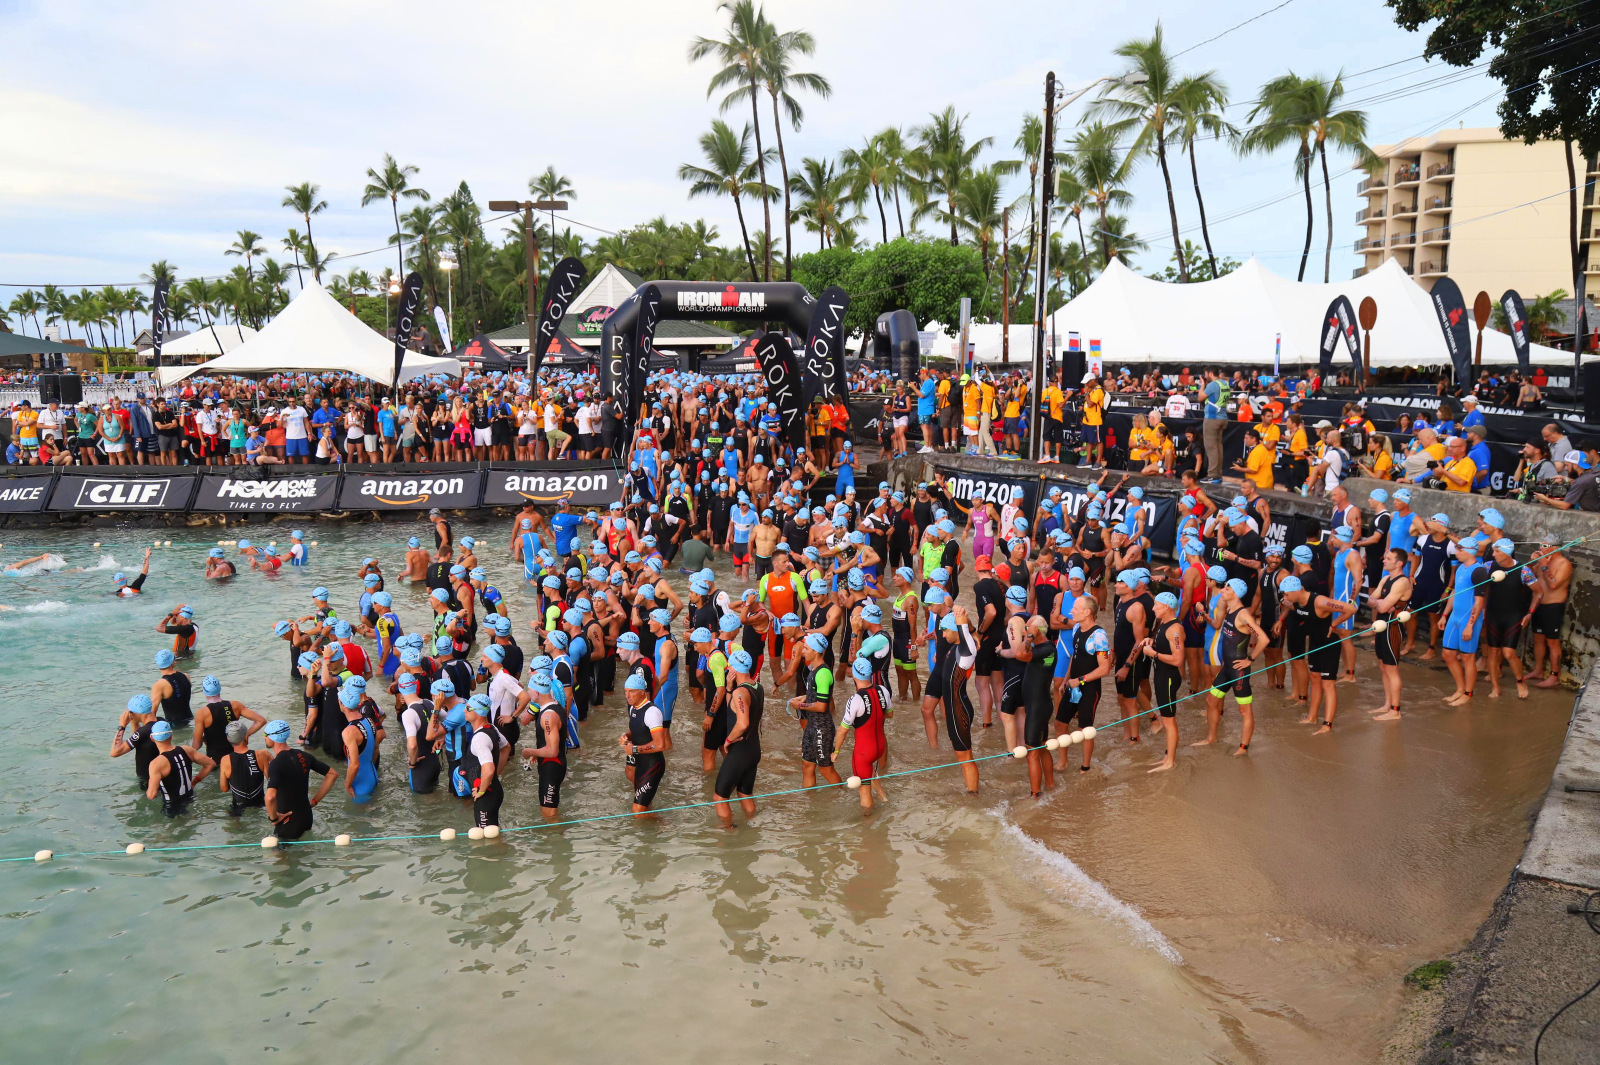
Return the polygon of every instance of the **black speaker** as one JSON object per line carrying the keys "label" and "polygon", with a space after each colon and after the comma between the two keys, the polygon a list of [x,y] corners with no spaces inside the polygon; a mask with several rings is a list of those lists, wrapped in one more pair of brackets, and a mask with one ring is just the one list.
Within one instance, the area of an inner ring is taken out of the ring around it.
{"label": "black speaker", "polygon": [[1065,391],[1082,387],[1082,380],[1086,370],[1086,361],[1085,354],[1081,348],[1077,350],[1069,349],[1061,352],[1061,370],[1060,387]]}
{"label": "black speaker", "polygon": [[1585,422],[1591,424],[1600,424],[1600,361],[1586,363],[1582,368],[1581,380],[1585,414]]}
{"label": "black speaker", "polygon": [[59,375],[59,389],[60,403],[64,406],[75,406],[83,401],[83,384],[81,375],[76,373],[64,373]]}
{"label": "black speaker", "polygon": [[39,392],[41,405],[61,401],[60,380],[60,375],[51,373],[39,374]]}

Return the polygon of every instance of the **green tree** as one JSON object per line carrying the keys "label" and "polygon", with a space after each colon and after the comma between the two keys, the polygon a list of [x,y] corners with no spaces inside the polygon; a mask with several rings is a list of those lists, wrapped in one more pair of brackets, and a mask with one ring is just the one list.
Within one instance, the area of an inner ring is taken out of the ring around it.
{"label": "green tree", "polygon": [[169,312],[165,321],[169,323],[178,320],[171,315],[170,299],[177,285],[176,268],[164,259],[152,263],[148,271],[141,275],[140,280],[144,283],[151,286],[153,291],[155,286],[163,280],[169,285]]}
{"label": "green tree", "polygon": [[899,239],[862,251],[838,247],[796,257],[794,278],[814,293],[834,283],[846,288],[853,298],[844,323],[849,332],[870,332],[881,313],[902,308],[910,310],[922,325],[934,319],[948,324],[959,320],[961,297],[982,299],[986,286],[977,250],[970,246],[954,245],[942,240]]}
{"label": "green tree", "polygon": [[1120,133],[1134,133],[1134,139],[1128,153],[1130,159],[1152,154],[1156,158],[1164,180],[1174,252],[1178,260],[1180,276],[1187,278],[1188,269],[1179,232],[1176,204],[1167,157],[1167,147],[1171,138],[1175,91],[1180,81],[1165,50],[1162,29],[1158,20],[1152,38],[1127,42],[1116,49],[1114,54],[1129,61],[1127,73],[1122,79],[1108,84],[1090,110],[1091,114],[1104,114],[1115,119],[1110,127]]}
{"label": "green tree", "polygon": [[906,234],[903,210],[901,202],[901,191],[909,188],[909,183],[912,177],[909,161],[912,153],[905,143],[905,139],[899,128],[890,126],[881,131],[873,138],[873,142],[884,157],[884,189],[886,195],[892,192],[895,205],[899,238],[906,239]]}
{"label": "green tree", "polygon": [[411,186],[411,179],[419,173],[419,167],[399,164],[390,153],[385,153],[381,167],[367,169],[368,184],[364,188],[361,203],[363,207],[386,198],[390,200],[395,225],[398,267],[403,273],[404,267],[400,235],[401,229],[398,201],[402,198],[424,202],[431,200],[427,190]]}
{"label": "green tree", "polygon": [[9,306],[9,312],[18,317],[19,324],[30,319],[35,327],[35,336],[42,337],[42,329],[39,323],[39,315],[46,310],[46,305],[38,293],[28,288],[13,299]]}
{"label": "green tree", "polygon": [[1291,72],[1268,81],[1262,88],[1248,118],[1254,125],[1243,134],[1240,144],[1246,153],[1271,153],[1286,145],[1295,145],[1295,175],[1303,184],[1307,220],[1305,238],[1297,278],[1303,282],[1313,234],[1314,218],[1310,181],[1312,154],[1312,137],[1314,132],[1312,96],[1313,90],[1306,80]]}
{"label": "green tree", "polygon": [[1240,131],[1223,117],[1228,104],[1227,89],[1213,71],[1184,78],[1173,93],[1172,113],[1178,140],[1190,160],[1192,181],[1197,203],[1205,252],[1212,277],[1220,276],[1209,233],[1208,223],[1199,179],[1195,145],[1197,137],[1202,134],[1225,143],[1237,145]]}
{"label": "green tree", "polygon": [[1324,183],[1327,230],[1324,270],[1324,283],[1331,281],[1331,254],[1333,239],[1333,221],[1330,178],[1327,157],[1327,145],[1331,141],[1334,146],[1355,153],[1359,159],[1371,155],[1371,149],[1365,144],[1367,117],[1363,111],[1339,108],[1345,92],[1341,72],[1330,81],[1314,78],[1304,80],[1305,99],[1312,128],[1311,139],[1319,160]]}
{"label": "green tree", "polygon": [[1095,122],[1081,128],[1074,142],[1075,172],[1087,201],[1093,204],[1098,212],[1097,239],[1101,252],[1101,267],[1107,266],[1116,253],[1111,237],[1115,235],[1109,223],[1111,209],[1131,204],[1133,196],[1125,187],[1133,165],[1133,157],[1119,148],[1117,132],[1103,123]]}
{"label": "green tree", "polygon": [[955,200],[955,210],[958,230],[968,235],[977,248],[986,284],[989,280],[991,255],[996,243],[997,232],[1003,225],[1005,213],[1001,205],[1002,178],[996,167],[990,166],[974,172],[959,187]]}
{"label": "green tree", "polygon": [[1149,275],[1156,279],[1171,283],[1197,283],[1214,280],[1238,269],[1241,263],[1235,259],[1225,258],[1220,262],[1220,272],[1213,273],[1211,261],[1202,256],[1202,250],[1191,241],[1185,240],[1185,255],[1190,265],[1187,278],[1183,277],[1177,268],[1177,257],[1175,253],[1166,268],[1158,274]]}
{"label": "green tree", "polygon": [[[574,187],[569,178],[556,172],[553,165],[549,165],[543,172],[530,179],[528,187],[537,200],[548,201],[565,199],[574,200],[578,198]],[[554,209],[548,212],[548,227],[552,236],[554,231]],[[539,247],[535,248],[535,268],[543,275],[539,267]]]}
{"label": "green tree", "polygon": [[308,246],[307,238],[293,228],[289,228],[285,237],[280,242],[284,250],[291,251],[297,280],[303,289],[303,276],[301,272],[300,258]]}
{"label": "green tree", "polygon": [[[280,205],[302,215],[305,225],[305,247],[310,250],[306,253],[308,261],[315,261],[315,247],[312,232],[312,216],[321,213],[327,209],[328,203],[320,198],[320,186],[309,182],[305,182],[298,185],[285,187],[286,194]],[[313,269],[314,280],[321,284],[320,269]],[[297,276],[299,268],[297,264]]]}
{"label": "green tree", "polygon": [[869,138],[860,149],[847,149],[842,153],[840,162],[848,179],[852,198],[863,202],[870,188],[880,218],[882,243],[887,243],[889,239],[887,228],[886,211],[883,196],[885,188],[890,186],[890,162],[877,138]]}
{"label": "green tree", "polygon": [[765,203],[770,202],[771,191],[760,174],[765,173],[758,154],[753,160],[750,151],[751,129],[747,124],[737,135],[722,119],[713,120],[711,130],[700,137],[699,142],[706,166],[683,164],[678,171],[679,180],[691,182],[689,197],[725,195],[731,198],[735,206],[752,280],[759,280],[749,235],[742,209],[742,198],[747,195],[757,196]]}
{"label": "green tree", "polygon": [[421,274],[428,291],[430,310],[440,304],[437,291],[437,248],[447,240],[439,223],[437,207],[430,205],[418,205],[402,215],[403,234],[395,238],[396,244],[402,240],[410,247],[412,268]]}
{"label": "green tree", "polygon": [[248,230],[239,230],[237,234],[235,243],[225,250],[226,255],[244,258],[245,264],[243,268],[248,282],[242,293],[242,299],[235,303],[236,320],[251,319],[253,324],[259,327],[259,320],[254,317],[254,312],[250,299],[254,285],[254,256],[266,254],[266,247],[262,245],[260,236]]}
{"label": "green tree", "polygon": [[[723,0],[718,9],[728,13],[727,35],[721,40],[699,37],[689,46],[688,55],[692,62],[710,56],[720,65],[708,84],[707,99],[723,88],[730,89],[721,102],[721,110],[724,114],[743,99],[749,101],[755,143],[755,162],[761,188],[769,188],[765,170],[769,156],[763,146],[758,105],[764,82],[764,69],[775,31],[753,0]],[[770,199],[762,196],[767,251],[762,276],[771,281],[771,236]]]}
{"label": "green tree", "polygon": [[919,142],[911,166],[917,177],[914,199],[919,203],[913,214],[913,221],[928,216],[949,227],[949,244],[958,245],[958,217],[956,199],[963,182],[972,174],[977,157],[994,142],[991,136],[968,142],[965,131],[966,115],[957,115],[953,106],[948,106],[941,112],[930,115],[930,122],[914,130]]}
{"label": "green tree", "polygon": [[830,242],[849,244],[850,240],[842,239],[859,215],[849,215],[855,204],[849,174],[838,174],[833,163],[808,157],[802,160],[801,169],[790,178],[791,190],[801,198],[796,213],[805,220],[806,229],[819,234],[819,250],[827,249]]}
{"label": "green tree", "polygon": [[799,132],[804,116],[803,109],[791,90],[808,90],[825,99],[832,94],[831,84],[820,74],[793,71],[790,66],[799,55],[811,56],[816,44],[810,32],[798,31],[774,32],[768,35],[761,65],[762,81],[771,101],[776,142],[784,192],[785,280],[792,278],[791,187],[784,142],[780,104],[793,129]]}
{"label": "green tree", "polygon": [[[1562,304],[1570,297],[1566,289],[1558,288],[1547,294],[1525,301],[1524,306],[1526,314],[1525,326],[1530,342],[1541,345],[1549,334],[1566,327]],[[1503,306],[1498,302],[1494,305],[1491,315],[1491,327],[1499,331],[1509,333],[1510,329]]]}

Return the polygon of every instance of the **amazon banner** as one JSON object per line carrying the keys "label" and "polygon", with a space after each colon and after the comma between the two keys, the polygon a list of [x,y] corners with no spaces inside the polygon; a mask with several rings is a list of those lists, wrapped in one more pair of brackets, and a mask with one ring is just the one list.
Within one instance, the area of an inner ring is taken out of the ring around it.
{"label": "amazon banner", "polygon": [[998,508],[1012,502],[1017,490],[1021,488],[1024,513],[1031,523],[1039,497],[1039,481],[1037,477],[1021,477],[997,475],[945,468],[937,468],[938,481],[955,506],[957,513],[951,516],[963,524],[967,521],[974,503],[991,502]]}
{"label": "amazon banner", "polygon": [[543,467],[531,467],[525,464],[515,469],[491,468],[486,475],[483,506],[519,506],[529,503],[553,505],[565,499],[573,508],[600,507],[622,498],[621,482],[616,471],[609,467],[580,469],[569,463],[553,463]]}
{"label": "amazon banner", "polygon": [[[201,476],[199,489],[191,509],[200,512],[235,513],[307,513],[333,509],[338,499],[339,474],[296,473],[273,476],[241,476],[237,473],[221,474],[206,473]],[[305,471],[315,467],[298,466],[295,471]]]}
{"label": "amazon banner", "polygon": [[339,493],[339,510],[392,510],[460,509],[477,507],[485,475],[473,469],[446,471],[344,473]]}
{"label": "amazon banner", "polygon": [[176,472],[158,477],[144,474],[133,476],[66,474],[60,475],[51,494],[48,509],[55,512],[112,511],[144,511],[165,512],[186,510],[198,479],[193,472]]}
{"label": "amazon banner", "polygon": [[[1176,496],[1147,494],[1143,501],[1138,504],[1145,512],[1145,527],[1150,537],[1152,550],[1167,554],[1171,554],[1176,534]],[[1078,517],[1088,497],[1087,485],[1079,483],[1046,481],[1046,488],[1061,488],[1065,513]],[[1111,503],[1111,514],[1101,514],[1102,522],[1109,528],[1121,523],[1127,515],[1129,502],[1125,494],[1118,494]]]}
{"label": "amazon banner", "polygon": [[35,468],[35,471],[0,478],[0,514],[36,513],[42,510],[49,497],[55,470],[48,468]]}

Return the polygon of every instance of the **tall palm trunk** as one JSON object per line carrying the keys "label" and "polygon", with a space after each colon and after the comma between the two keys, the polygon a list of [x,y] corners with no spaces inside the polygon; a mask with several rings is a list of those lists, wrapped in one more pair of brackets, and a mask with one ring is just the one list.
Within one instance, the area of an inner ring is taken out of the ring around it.
{"label": "tall palm trunk", "polygon": [[947,207],[949,215],[950,235],[950,243],[953,247],[959,244],[956,222],[956,210],[954,201],[957,189],[951,183],[947,188]]}
{"label": "tall palm trunk", "polygon": [[[397,239],[397,276],[401,278],[403,283],[404,274],[402,233],[398,215],[398,194],[391,194],[391,200]],[[384,298],[388,298],[387,293]]]}
{"label": "tall palm trunk", "polygon": [[293,247],[292,251],[297,280],[303,290],[304,286],[303,281],[303,275],[301,269],[300,261],[298,257],[298,247]]}
{"label": "tall palm trunk", "polygon": [[1217,278],[1218,274],[1216,262],[1210,239],[1206,215],[1198,178],[1197,163],[1195,156],[1193,140],[1188,141],[1188,153],[1190,158],[1192,179],[1199,211],[1203,240],[1205,246],[1213,280]]}
{"label": "tall palm trunk", "polygon": [[763,280],[771,281],[771,238],[770,199],[766,193],[768,185],[765,170],[765,161],[760,130],[758,102],[758,83],[752,74],[749,84],[749,92],[752,112],[758,169],[763,190],[761,198],[763,207],[765,240],[764,252]]}
{"label": "tall palm trunk", "polygon": [[778,94],[769,92],[772,102],[777,143],[783,180],[784,200],[784,231],[785,235],[784,280],[792,280],[792,257],[791,253],[792,231],[792,214],[789,183],[784,142],[782,135],[782,124],[779,117]]}
{"label": "tall palm trunk", "polygon": [[1331,275],[1331,254],[1333,239],[1333,227],[1331,193],[1331,184],[1326,156],[1325,141],[1319,137],[1317,147],[1324,181],[1325,195],[1325,207],[1328,233],[1325,251],[1324,274],[1324,284],[1330,283]]}
{"label": "tall palm trunk", "polygon": [[1310,180],[1311,155],[1309,143],[1303,139],[1297,158],[1303,180],[1304,192],[1307,211],[1307,222],[1305,240],[1296,281],[1303,281],[1313,235],[1314,213]]}
{"label": "tall palm trunk", "polygon": [[1169,208],[1170,225],[1178,263],[1180,280],[1186,284],[1188,280],[1188,270],[1178,230],[1178,224],[1175,201],[1165,148],[1164,133],[1158,128],[1156,136],[1157,155],[1164,182]]}
{"label": "tall palm trunk", "polygon": [[901,206],[900,193],[900,188],[897,183],[893,191],[893,197],[897,215],[897,222],[900,240],[905,238],[905,230]]}
{"label": "tall palm trunk", "polygon": [[741,230],[742,240],[753,282],[758,281],[759,277],[750,243],[746,222],[742,210],[741,197],[737,193],[733,197]]}
{"label": "tall palm trunk", "polygon": [[1076,222],[1080,235],[1080,249],[1082,261],[1087,264],[1089,260],[1086,243],[1086,239],[1081,219],[1081,209],[1074,209],[1072,213]]}
{"label": "tall palm trunk", "polygon": [[1100,199],[1097,204],[1099,208],[1100,215],[1099,234],[1103,258],[1103,268],[1108,267],[1112,257],[1109,240],[1108,221],[1108,202]]}
{"label": "tall palm trunk", "polygon": [[[311,227],[311,215],[308,211],[304,216],[307,231],[305,241],[308,249],[313,255],[313,271],[314,279],[320,286],[320,266],[318,261],[319,257],[315,257],[315,247]],[[303,279],[301,285],[303,290]]]}
{"label": "tall palm trunk", "polygon": [[875,181],[872,183],[876,202],[880,215],[880,220],[882,231],[882,238],[884,243],[888,243],[886,216],[881,190],[879,183]]}

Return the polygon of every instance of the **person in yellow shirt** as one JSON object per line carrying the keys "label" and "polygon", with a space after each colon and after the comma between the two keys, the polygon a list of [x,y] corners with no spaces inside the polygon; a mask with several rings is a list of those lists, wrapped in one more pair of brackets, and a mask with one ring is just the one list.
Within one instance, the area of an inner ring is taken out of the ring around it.
{"label": "person in yellow shirt", "polygon": [[[1041,395],[1041,413],[1044,420],[1040,462],[1060,463],[1060,447],[1064,436],[1064,417],[1066,397],[1056,381],[1052,379]],[[1019,387],[1019,399],[1025,400],[1026,390]]]}
{"label": "person in yellow shirt", "polygon": [[1281,439],[1282,430],[1269,410],[1263,413],[1263,421],[1254,428],[1263,445],[1274,451],[1278,449]]}
{"label": "person in yellow shirt", "polygon": [[1138,413],[1133,416],[1133,426],[1129,435],[1129,469],[1141,469],[1152,460],[1153,456],[1159,453],[1159,433],[1149,427],[1147,415]]}
{"label": "person in yellow shirt", "polygon": [[[1019,457],[1020,449],[1020,433],[1022,406],[1025,398],[1024,390],[1019,383],[1014,383],[1005,393],[1003,418],[1005,456],[1013,458]],[[1048,445],[1048,438],[1041,450],[1041,460]]]}
{"label": "person in yellow shirt", "polygon": [[950,374],[942,372],[937,389],[938,399],[938,424],[943,437],[942,446],[948,450],[956,449],[959,437],[959,428],[957,423],[958,409],[952,399],[952,390],[955,386]]}
{"label": "person in yellow shirt", "polygon": [[1106,395],[1099,383],[1099,379],[1092,373],[1086,373],[1083,379],[1084,391],[1084,404],[1081,420],[1082,439],[1086,446],[1085,457],[1089,469],[1104,468],[1104,410]]}
{"label": "person in yellow shirt", "polygon": [[38,412],[32,409],[30,400],[22,400],[12,414],[13,429],[19,446],[23,449],[25,463],[33,463],[38,457],[39,440],[37,427]]}
{"label": "person in yellow shirt", "polygon": [[1261,490],[1271,489],[1274,485],[1274,471],[1275,452],[1264,445],[1260,434],[1257,428],[1253,427],[1246,430],[1244,439],[1246,454],[1243,460],[1235,465],[1235,469],[1241,472]]}
{"label": "person in yellow shirt", "polygon": [[1435,474],[1446,491],[1470,493],[1477,474],[1477,466],[1467,454],[1466,441],[1458,437],[1451,437],[1446,445],[1448,460],[1436,469]]}

